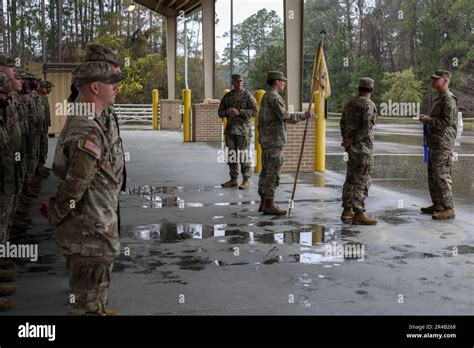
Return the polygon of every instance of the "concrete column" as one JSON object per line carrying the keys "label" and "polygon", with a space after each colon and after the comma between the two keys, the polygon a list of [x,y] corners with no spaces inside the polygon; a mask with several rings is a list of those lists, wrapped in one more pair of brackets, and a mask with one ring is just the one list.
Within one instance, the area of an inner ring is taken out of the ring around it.
{"label": "concrete column", "polygon": [[176,49],[177,27],[177,17],[166,17],[167,27],[167,34],[166,38],[167,42],[167,64],[168,86],[168,99],[176,99]]}
{"label": "concrete column", "polygon": [[286,75],[288,79],[287,90],[287,106],[294,106],[294,111],[302,111],[303,93],[303,22],[304,0],[284,0],[284,29],[285,49]]}
{"label": "concrete column", "polygon": [[214,99],[214,94],[215,66],[214,67],[215,59],[215,0],[202,0],[203,24],[203,49],[204,71],[204,98]]}

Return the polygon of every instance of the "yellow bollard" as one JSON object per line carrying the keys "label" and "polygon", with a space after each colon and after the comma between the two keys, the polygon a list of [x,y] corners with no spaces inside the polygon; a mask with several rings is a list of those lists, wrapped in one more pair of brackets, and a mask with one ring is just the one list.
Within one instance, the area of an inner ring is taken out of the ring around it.
{"label": "yellow bollard", "polygon": [[[223,120],[223,126],[224,132],[227,126],[227,117],[224,117]],[[224,91],[224,95],[225,95],[231,91],[232,90],[226,89]]]}
{"label": "yellow bollard", "polygon": [[262,151],[259,142],[258,121],[258,116],[260,109],[262,99],[265,92],[264,90],[257,90],[256,93],[256,98],[258,105],[258,110],[257,114],[255,118],[255,149],[256,153],[255,156],[256,164],[254,169],[255,173],[260,173],[262,169],[261,156]]}
{"label": "yellow bollard", "polygon": [[325,108],[325,104],[324,100],[318,90],[317,92],[314,93],[314,110],[316,119],[315,140],[315,149],[314,170],[316,171],[325,172],[325,152],[326,146],[325,142],[326,130]]}
{"label": "yellow bollard", "polygon": [[159,113],[158,109],[159,101],[159,93],[157,89],[153,89],[152,93],[153,113],[152,124],[153,130],[158,130],[159,128]]}
{"label": "yellow bollard", "polygon": [[183,142],[187,142],[191,141],[191,119],[190,121],[191,113],[191,90],[189,89],[184,89],[183,92],[183,104],[184,108],[183,121]]}

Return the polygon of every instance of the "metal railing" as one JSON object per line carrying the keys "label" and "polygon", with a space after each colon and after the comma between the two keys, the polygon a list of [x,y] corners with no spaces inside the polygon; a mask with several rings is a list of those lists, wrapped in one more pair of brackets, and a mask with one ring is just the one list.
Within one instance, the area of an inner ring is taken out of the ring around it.
{"label": "metal railing", "polygon": [[153,104],[115,104],[114,109],[118,117],[120,125],[129,126],[153,126]]}

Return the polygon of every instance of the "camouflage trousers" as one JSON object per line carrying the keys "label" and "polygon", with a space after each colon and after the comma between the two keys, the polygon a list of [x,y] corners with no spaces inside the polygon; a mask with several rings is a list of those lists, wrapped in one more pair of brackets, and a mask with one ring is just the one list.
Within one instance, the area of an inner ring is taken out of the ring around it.
{"label": "camouflage trousers", "polygon": [[446,208],[453,208],[454,204],[452,192],[452,177],[453,159],[451,150],[429,150],[428,175],[429,190],[433,204],[442,206]]}
{"label": "camouflage trousers", "polygon": [[228,156],[227,161],[229,168],[229,174],[231,178],[238,178],[239,174],[239,163],[243,178],[251,178],[252,172],[252,165],[251,161],[249,148],[250,138],[243,136],[232,134],[226,134],[226,145],[228,149]]}
{"label": "camouflage trousers", "polygon": [[73,315],[105,315],[105,311],[108,300],[108,290],[110,282],[113,265],[114,257],[106,256],[96,256],[96,257],[76,255],[67,255],[66,257],[68,272],[70,280],[69,284],[70,288],[70,293],[68,314]]}
{"label": "camouflage trousers", "polygon": [[13,220],[13,208],[18,195],[16,194],[10,195],[0,194],[0,244],[5,242],[9,240],[9,234]]}
{"label": "camouflage trousers", "polygon": [[342,199],[342,207],[347,208],[352,207],[355,212],[363,212],[365,205],[365,199],[368,195],[371,184],[371,175],[372,173],[374,160],[372,155],[355,153],[349,149],[348,153],[349,157],[347,163],[347,170],[345,182],[343,186]]}
{"label": "camouflage trousers", "polygon": [[274,199],[275,192],[279,186],[280,181],[281,169],[283,162],[283,148],[271,148],[269,149],[262,149],[262,169],[259,177],[258,192],[261,198]]}
{"label": "camouflage trousers", "polygon": [[28,156],[28,162],[27,169],[26,182],[29,183],[34,175],[36,171],[39,162],[40,154],[40,136],[38,135],[30,135],[30,143],[29,141],[30,146]]}
{"label": "camouflage trousers", "polygon": [[46,133],[40,135],[40,144],[39,157],[38,161],[40,165],[44,165],[46,162],[47,157],[48,153],[48,134],[46,130]]}

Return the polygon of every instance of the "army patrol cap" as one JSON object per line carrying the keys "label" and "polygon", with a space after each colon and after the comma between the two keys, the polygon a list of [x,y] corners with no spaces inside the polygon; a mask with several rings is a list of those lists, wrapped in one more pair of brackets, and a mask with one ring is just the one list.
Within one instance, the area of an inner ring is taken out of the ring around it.
{"label": "army patrol cap", "polygon": [[50,81],[48,80],[43,80],[42,82],[41,80],[39,87],[42,88],[51,88],[56,86]]}
{"label": "army patrol cap", "polygon": [[25,70],[21,67],[17,67],[15,77],[17,79],[23,80],[24,78]]}
{"label": "army patrol cap", "polygon": [[7,94],[10,93],[11,89],[10,87],[9,80],[6,74],[2,73],[0,73],[0,92],[3,93]]}
{"label": "army patrol cap", "polygon": [[445,78],[449,80],[451,79],[451,72],[446,70],[437,70],[431,77],[432,79],[436,79]]}
{"label": "army patrol cap", "polygon": [[1,66],[16,67],[15,60],[11,56],[3,54],[0,54],[0,64]]}
{"label": "army patrol cap", "polygon": [[279,71],[269,71],[267,74],[267,81],[276,80],[287,81],[287,79],[284,75],[283,72]]}
{"label": "army patrol cap", "polygon": [[374,80],[368,77],[364,77],[359,80],[359,87],[367,88],[369,89],[373,89],[374,87]]}
{"label": "army patrol cap", "polygon": [[86,47],[85,61],[106,61],[119,66],[118,55],[118,51],[105,46],[100,45],[96,44],[91,44]]}
{"label": "army patrol cap", "polygon": [[24,71],[26,72],[22,73],[23,79],[30,80],[39,80],[39,78],[32,73],[28,71]]}
{"label": "army patrol cap", "polygon": [[232,74],[232,81],[238,81],[242,80],[242,78],[240,74]]}
{"label": "army patrol cap", "polygon": [[98,81],[109,84],[118,82],[122,79],[120,74],[114,74],[109,64],[105,62],[99,61],[89,61],[81,64],[77,67],[73,73],[73,84],[76,86],[80,86],[84,84],[96,82]]}

